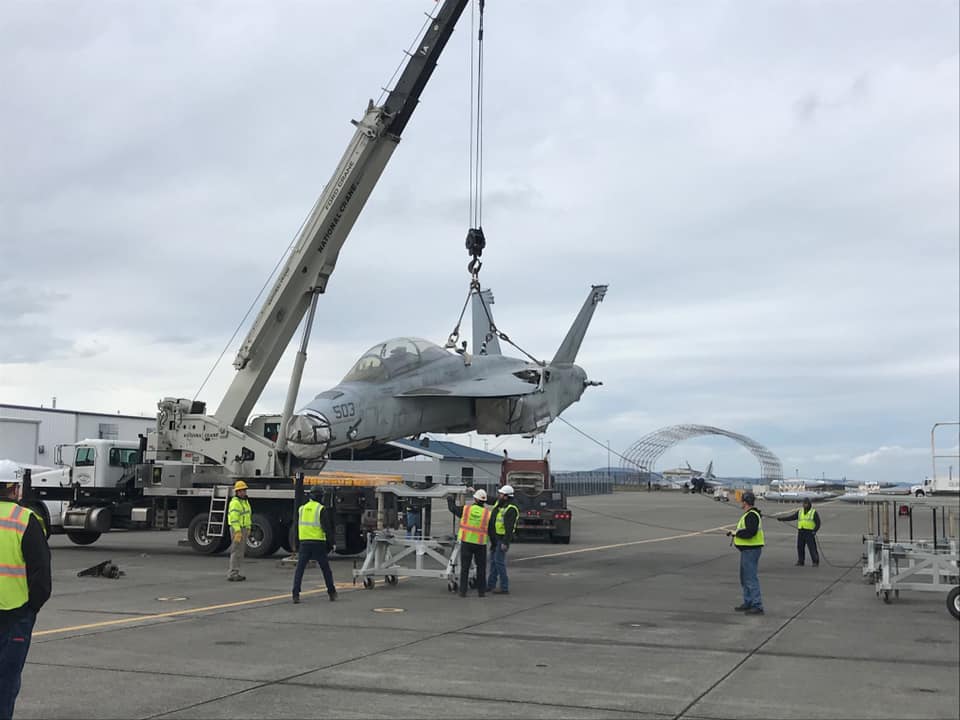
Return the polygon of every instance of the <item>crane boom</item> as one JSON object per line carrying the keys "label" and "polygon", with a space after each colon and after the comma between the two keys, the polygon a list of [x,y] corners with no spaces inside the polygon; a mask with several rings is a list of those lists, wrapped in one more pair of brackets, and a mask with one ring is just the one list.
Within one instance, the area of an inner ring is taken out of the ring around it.
{"label": "crane boom", "polygon": [[357,128],[331,179],[315,205],[295,242],[290,255],[259,312],[234,361],[237,372],[215,415],[220,424],[241,430],[309,307],[313,292],[324,292],[340,251],[354,223],[387,164],[453,30],[468,0],[446,0],[431,22],[415,52],[410,54],[402,74],[382,105],[369,104],[362,119],[354,122]]}

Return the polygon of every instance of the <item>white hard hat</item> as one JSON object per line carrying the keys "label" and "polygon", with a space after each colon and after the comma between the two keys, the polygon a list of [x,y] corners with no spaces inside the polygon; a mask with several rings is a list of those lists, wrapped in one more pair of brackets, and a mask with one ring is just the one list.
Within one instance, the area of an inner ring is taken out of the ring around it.
{"label": "white hard hat", "polygon": [[513,497],[514,493],[514,490],[512,486],[508,484],[506,484],[500,487],[499,492],[504,495]]}
{"label": "white hard hat", "polygon": [[484,489],[479,489],[473,494],[473,498],[478,501],[487,502],[487,495]]}

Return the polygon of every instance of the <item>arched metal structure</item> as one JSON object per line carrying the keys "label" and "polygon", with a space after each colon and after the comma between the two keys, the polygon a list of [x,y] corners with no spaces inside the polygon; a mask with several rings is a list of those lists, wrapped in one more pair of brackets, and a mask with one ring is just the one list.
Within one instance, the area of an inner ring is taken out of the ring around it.
{"label": "arched metal structure", "polygon": [[761,464],[761,481],[765,483],[783,479],[782,466],[778,457],[766,447],[746,436],[717,427],[698,425],[675,425],[658,430],[643,437],[628,448],[621,456],[621,468],[628,472],[639,472],[642,478],[648,478],[653,469],[655,463],[664,452],[678,443],[691,438],[706,435],[717,435],[727,437],[737,442],[751,452]]}

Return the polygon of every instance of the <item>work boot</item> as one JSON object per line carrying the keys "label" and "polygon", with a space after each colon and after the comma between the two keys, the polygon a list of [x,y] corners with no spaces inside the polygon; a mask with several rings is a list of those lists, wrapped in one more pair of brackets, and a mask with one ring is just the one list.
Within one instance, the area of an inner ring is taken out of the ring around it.
{"label": "work boot", "polygon": [[295,594],[292,596],[292,600],[293,604],[300,604],[300,596],[299,594]]}
{"label": "work boot", "polygon": [[746,604],[742,604],[735,607],[735,611],[744,611],[749,610],[751,606],[750,606]]}
{"label": "work boot", "polygon": [[755,607],[750,607],[744,611],[746,615],[763,615],[765,611],[761,608]]}
{"label": "work boot", "polygon": [[509,591],[505,589],[493,589],[491,592],[494,594],[509,594]]}
{"label": "work boot", "polygon": [[238,575],[229,575],[227,579],[228,581],[233,582],[239,581],[242,578]]}
{"label": "work boot", "polygon": [[459,592],[459,596],[462,598],[466,598],[467,596],[466,592]]}
{"label": "work boot", "polygon": [[478,593],[478,597],[483,598],[485,597],[485,593],[481,592],[482,593]]}
{"label": "work boot", "polygon": [[245,581],[246,579],[246,577],[242,575],[237,575],[234,579],[237,581]]}
{"label": "work boot", "polygon": [[329,598],[330,602],[338,600],[338,594],[335,590],[334,592],[329,593]]}
{"label": "work boot", "polygon": [[795,566],[804,566],[804,563],[799,561],[795,563]]}
{"label": "work boot", "polygon": [[811,564],[813,567],[817,567],[819,566],[819,562],[815,562]]}

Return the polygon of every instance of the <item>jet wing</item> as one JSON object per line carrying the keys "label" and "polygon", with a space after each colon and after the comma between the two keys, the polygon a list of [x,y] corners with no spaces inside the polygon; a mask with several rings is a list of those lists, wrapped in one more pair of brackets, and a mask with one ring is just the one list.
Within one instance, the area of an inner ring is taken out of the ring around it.
{"label": "jet wing", "polygon": [[520,379],[510,374],[487,377],[474,378],[448,383],[436,384],[419,387],[405,391],[394,396],[399,398],[432,397],[477,398],[498,398],[525,395],[537,392],[538,386]]}

